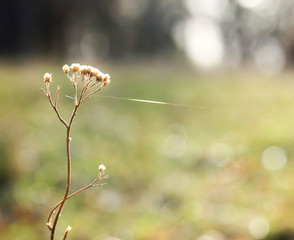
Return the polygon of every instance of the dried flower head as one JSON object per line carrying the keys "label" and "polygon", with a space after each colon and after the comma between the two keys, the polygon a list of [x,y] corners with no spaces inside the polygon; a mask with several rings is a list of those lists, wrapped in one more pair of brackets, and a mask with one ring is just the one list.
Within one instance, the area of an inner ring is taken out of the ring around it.
{"label": "dried flower head", "polygon": [[71,66],[72,71],[75,72],[79,71],[80,69],[80,64],[78,63],[73,63]]}
{"label": "dried flower head", "polygon": [[50,83],[52,79],[52,75],[51,77],[52,74],[46,73],[44,75],[44,82],[46,83]]}
{"label": "dried flower head", "polygon": [[101,72],[99,72],[96,76],[96,80],[97,82],[101,82],[104,81],[104,74]]}
{"label": "dried flower head", "polygon": [[91,67],[90,70],[90,76],[92,77],[93,76],[97,76],[99,74],[99,70],[97,68]]}
{"label": "dried flower head", "polygon": [[102,164],[100,165],[99,165],[98,169],[100,172],[104,172],[106,169],[106,167]]}
{"label": "dried flower head", "polygon": [[65,64],[62,69],[63,69],[64,73],[66,73],[66,75],[69,71],[70,70],[68,65],[66,64]]}
{"label": "dried flower head", "polygon": [[91,72],[91,68],[93,67],[86,65],[82,65],[80,69],[80,72],[85,75],[88,74],[92,73]]}
{"label": "dried flower head", "polygon": [[86,74],[90,74],[91,70],[91,67],[90,66],[86,66],[85,68]]}
{"label": "dried flower head", "polygon": [[109,84],[110,82],[110,75],[109,74],[105,74],[104,77],[103,82],[105,86]]}
{"label": "dried flower head", "polygon": [[87,74],[87,66],[86,65],[82,65],[81,64],[80,69],[81,74]]}

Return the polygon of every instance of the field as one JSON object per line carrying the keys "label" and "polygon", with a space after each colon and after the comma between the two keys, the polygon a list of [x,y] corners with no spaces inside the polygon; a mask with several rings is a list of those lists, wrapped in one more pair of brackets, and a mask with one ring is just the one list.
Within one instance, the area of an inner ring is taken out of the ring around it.
{"label": "field", "polygon": [[[198,73],[185,65],[180,67],[175,63],[162,66],[156,63],[129,64],[92,64],[111,75],[111,84],[90,99],[81,107],[73,127],[72,138],[72,165],[73,191],[87,185],[97,176],[99,164],[103,163],[109,176],[106,185],[91,189],[68,201],[63,211],[57,234],[62,235],[67,225],[73,226],[68,239],[79,240],[113,240],[117,239],[138,240],[193,240],[201,236],[205,239],[246,239],[263,238],[286,229],[293,229],[294,201],[293,183],[294,155],[294,73],[289,71],[277,76],[268,76],[252,71],[221,71],[213,73]],[[49,239],[49,232],[45,224],[49,211],[62,197],[66,180],[65,129],[60,123],[40,89],[43,85],[44,72],[53,72],[53,87],[62,82],[60,105],[63,116],[70,116],[73,100],[67,97],[72,95],[71,86],[61,69],[62,64],[48,63],[1,64],[0,69],[1,82],[0,93],[0,239],[26,240]],[[153,100],[185,105],[183,106],[153,104],[103,97],[97,95]]]}

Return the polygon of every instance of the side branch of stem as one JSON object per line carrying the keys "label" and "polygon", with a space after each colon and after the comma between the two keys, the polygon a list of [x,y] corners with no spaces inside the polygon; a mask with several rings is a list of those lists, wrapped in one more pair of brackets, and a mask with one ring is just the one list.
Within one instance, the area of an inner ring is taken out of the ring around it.
{"label": "side branch of stem", "polygon": [[[96,183],[102,179],[104,174],[102,173],[103,174],[99,174],[99,176],[90,184],[89,185],[82,188],[71,194],[67,196],[66,200],[67,200],[84,191],[90,188],[95,186],[95,182]],[[52,215],[59,206],[61,205],[62,201],[62,200],[58,203],[57,203],[51,211],[48,217],[47,222],[48,223],[49,223]]]}

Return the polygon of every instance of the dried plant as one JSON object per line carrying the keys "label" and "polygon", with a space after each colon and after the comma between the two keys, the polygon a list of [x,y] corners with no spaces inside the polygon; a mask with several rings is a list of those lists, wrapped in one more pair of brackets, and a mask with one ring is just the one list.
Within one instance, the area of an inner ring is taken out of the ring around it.
{"label": "dried plant", "polygon": [[[78,110],[82,103],[94,94],[101,90],[102,88],[110,83],[110,77],[108,74],[104,74],[96,68],[89,66],[74,63],[69,67],[68,65],[64,65],[62,69],[72,83],[74,91],[74,105],[72,113],[68,122],[61,115],[57,105],[60,91],[60,85],[57,86],[55,96],[53,97],[50,91],[50,84],[52,81],[52,74],[46,73],[44,74],[45,89],[41,89],[48,99],[57,116],[66,129],[66,143],[67,165],[67,178],[65,192],[62,200],[55,205],[48,216],[47,225],[51,233],[49,239],[54,240],[55,238],[56,227],[63,208],[67,200],[90,188],[101,185],[96,183],[107,177],[104,172],[106,168],[103,164],[99,165],[97,178],[90,184],[71,194],[70,195],[71,181],[71,152],[70,148],[71,136],[71,131],[73,122]],[[72,227],[68,226],[64,233],[63,240],[65,240]]]}

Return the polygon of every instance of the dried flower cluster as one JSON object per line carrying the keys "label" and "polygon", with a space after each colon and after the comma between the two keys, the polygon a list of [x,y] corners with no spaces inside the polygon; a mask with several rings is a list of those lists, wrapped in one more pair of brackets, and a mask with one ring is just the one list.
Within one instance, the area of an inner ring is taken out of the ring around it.
{"label": "dried flower cluster", "polygon": [[[81,65],[78,63],[74,63],[69,67],[67,64],[62,67],[63,71],[71,81],[74,87],[75,91],[75,104],[78,105],[78,97],[80,97],[80,103],[81,103],[91,96],[97,92],[101,90],[102,87],[108,85],[110,82],[110,78],[109,74],[104,74],[98,69],[91,66],[85,65]],[[50,93],[49,86],[50,88],[50,82],[52,82],[52,74],[45,73],[44,77],[44,81],[46,85],[46,91],[42,89],[46,96],[49,97]],[[58,98],[59,92],[60,87],[57,88],[56,98]],[[78,85],[80,83],[80,92],[78,95]],[[72,76],[70,76],[70,71],[72,71]]]}
{"label": "dried flower cluster", "polygon": [[[78,109],[83,102],[94,94],[101,90],[102,88],[110,83],[110,77],[108,74],[104,74],[98,69],[91,66],[81,65],[77,63],[73,63],[70,67],[68,65],[64,65],[62,69],[72,83],[74,90],[74,106],[73,111],[68,122],[62,118],[57,105],[60,91],[60,86],[57,87],[55,96],[53,100],[50,90],[50,84],[52,81],[52,74],[46,73],[45,72],[44,79],[46,90],[41,88],[58,117],[60,121],[66,128],[66,141],[67,163],[67,182],[64,196],[62,200],[54,206],[50,213],[47,221],[47,225],[51,233],[50,238],[51,240],[55,240],[55,232],[57,223],[65,203],[68,199],[92,187],[101,186],[97,182],[107,177],[104,172],[107,168],[101,163],[98,168],[98,176],[92,183],[71,194],[70,195],[71,179],[71,164],[70,143],[72,138],[70,136],[72,124]],[[66,239],[71,228],[69,225],[65,231],[63,239]],[[56,210],[57,212],[53,218],[53,216]]]}
{"label": "dried flower cluster", "polygon": [[85,65],[81,65],[77,63],[74,63],[69,67],[67,64],[62,67],[63,71],[67,74],[69,73],[70,69],[75,73],[80,73],[80,74],[77,79],[78,81],[79,77],[81,77],[81,81],[85,81],[86,82],[96,80],[96,82],[100,82],[104,84],[104,85],[108,85],[110,82],[110,77],[108,74],[104,74],[98,69],[91,66]]}

